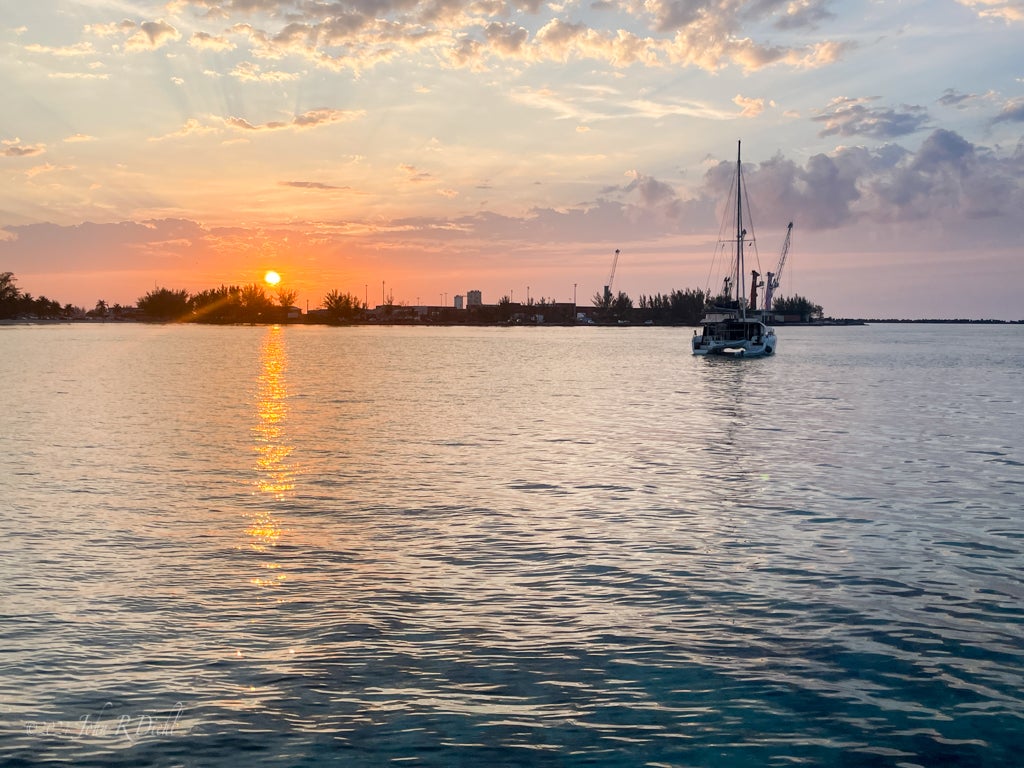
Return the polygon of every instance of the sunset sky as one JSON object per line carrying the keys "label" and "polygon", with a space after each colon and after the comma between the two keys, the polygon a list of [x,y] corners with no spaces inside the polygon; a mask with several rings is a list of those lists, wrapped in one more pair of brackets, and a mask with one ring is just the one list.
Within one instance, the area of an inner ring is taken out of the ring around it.
{"label": "sunset sky", "polygon": [[615,248],[622,251],[614,286],[632,295],[707,286],[738,139],[742,145],[762,271],[774,268],[787,222],[794,221],[793,245],[779,294],[805,294],[835,316],[1024,318],[1024,2],[1020,0],[603,0],[558,2],[483,0],[177,0],[161,3],[142,0],[0,0],[0,272],[13,271],[22,291],[92,308],[98,299],[129,305],[156,286],[194,290],[259,281],[270,268],[312,308],[333,288],[380,302],[382,288],[398,302],[438,304],[470,289],[482,289],[485,302],[530,296],[585,302],[605,283]]}

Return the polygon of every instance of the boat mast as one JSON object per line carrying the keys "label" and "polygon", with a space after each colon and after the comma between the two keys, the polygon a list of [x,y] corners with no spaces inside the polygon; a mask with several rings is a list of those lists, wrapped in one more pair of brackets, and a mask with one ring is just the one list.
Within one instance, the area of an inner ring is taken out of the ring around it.
{"label": "boat mast", "polygon": [[744,272],[743,241],[745,234],[742,224],[742,185],[741,162],[741,141],[737,141],[737,172],[736,187],[737,191],[736,208],[737,235],[736,240],[737,244],[736,259],[736,293],[742,316],[745,320]]}

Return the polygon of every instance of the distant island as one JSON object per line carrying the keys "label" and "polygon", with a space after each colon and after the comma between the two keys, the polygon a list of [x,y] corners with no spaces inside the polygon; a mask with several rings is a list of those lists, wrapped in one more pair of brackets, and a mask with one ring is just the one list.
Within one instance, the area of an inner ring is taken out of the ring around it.
{"label": "distant island", "polygon": [[[270,291],[263,285],[221,286],[196,293],[159,287],[142,296],[133,307],[99,300],[91,310],[21,291],[12,272],[0,273],[0,322],[94,322],[98,321],[225,324],[314,324],[337,325],[405,324],[426,325],[589,325],[612,326],[698,326],[708,305],[717,298],[699,289],[673,290],[666,294],[641,295],[636,302],[624,292],[595,294],[590,304],[560,302],[542,297],[516,303],[506,294],[495,304],[484,304],[478,289],[454,297],[452,306],[411,305],[388,298],[372,308],[354,294],[331,289],[323,298],[321,307],[303,312],[295,303],[297,292],[279,287]],[[870,323],[912,323],[1011,324],[1024,322],[989,319],[871,319],[826,317],[821,306],[800,295],[776,298],[772,306],[773,325],[830,326],[862,325]]]}

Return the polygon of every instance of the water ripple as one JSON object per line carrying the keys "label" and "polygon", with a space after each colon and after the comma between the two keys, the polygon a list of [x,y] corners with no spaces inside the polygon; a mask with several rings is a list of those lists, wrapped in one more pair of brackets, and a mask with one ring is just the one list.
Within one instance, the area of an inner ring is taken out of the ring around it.
{"label": "water ripple", "polygon": [[[987,329],[950,358],[948,345],[917,345],[913,359],[891,351],[923,329],[784,329],[785,356],[765,361],[698,361],[673,329],[384,329],[75,327],[0,333],[0,354],[25,361],[23,378],[0,372],[5,394],[0,486],[7,509],[0,545],[4,597],[0,609],[0,755],[5,765],[427,765],[1015,765],[1024,710],[1024,528],[1020,514],[1022,414],[1016,329]],[[821,350],[821,333],[841,342]]]}

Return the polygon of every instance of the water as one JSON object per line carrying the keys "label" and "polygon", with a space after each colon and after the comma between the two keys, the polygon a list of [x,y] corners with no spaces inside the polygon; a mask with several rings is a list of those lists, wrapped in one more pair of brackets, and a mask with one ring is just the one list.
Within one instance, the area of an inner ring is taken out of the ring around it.
{"label": "water", "polygon": [[693,358],[687,330],[76,326],[0,328],[0,585],[0,763],[135,766],[335,765],[770,766],[799,764],[855,766],[1016,766],[1024,739],[1024,334],[1019,326],[885,326],[780,330],[780,356],[746,361]]}

